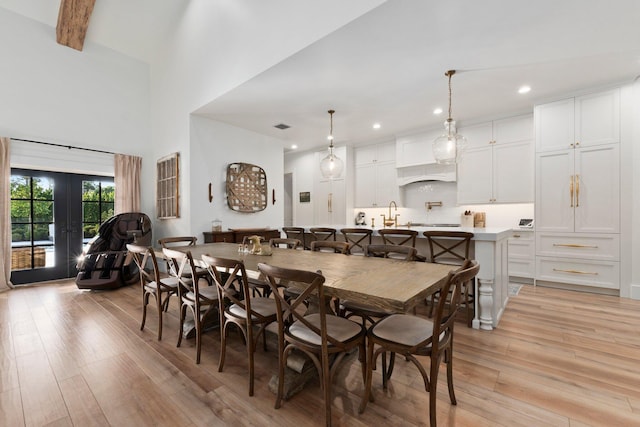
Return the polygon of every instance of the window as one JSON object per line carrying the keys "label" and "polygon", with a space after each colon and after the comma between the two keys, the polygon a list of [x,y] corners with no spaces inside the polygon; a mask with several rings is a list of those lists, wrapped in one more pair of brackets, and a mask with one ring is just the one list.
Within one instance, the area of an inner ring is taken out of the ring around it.
{"label": "window", "polygon": [[179,154],[175,153],[158,160],[157,165],[157,186],[156,195],[157,199],[156,206],[157,217],[160,219],[173,218],[179,218],[178,180],[179,176],[178,164]]}
{"label": "window", "polygon": [[114,215],[115,186],[113,182],[92,181],[82,180],[82,218],[83,240],[85,243],[96,235],[101,224],[109,218]]}

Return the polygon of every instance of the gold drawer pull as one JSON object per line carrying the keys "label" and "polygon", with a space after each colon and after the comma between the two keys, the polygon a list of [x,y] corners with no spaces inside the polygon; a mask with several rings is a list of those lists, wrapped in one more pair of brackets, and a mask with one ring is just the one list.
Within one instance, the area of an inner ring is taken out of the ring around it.
{"label": "gold drawer pull", "polygon": [[560,247],[579,248],[598,248],[598,246],[596,245],[591,245],[571,244],[558,244],[554,243],[553,246],[556,247]]}
{"label": "gold drawer pull", "polygon": [[576,270],[570,270],[558,269],[554,268],[553,271],[558,272],[562,272],[575,274],[592,275],[598,275],[598,273],[596,272],[588,272]]}

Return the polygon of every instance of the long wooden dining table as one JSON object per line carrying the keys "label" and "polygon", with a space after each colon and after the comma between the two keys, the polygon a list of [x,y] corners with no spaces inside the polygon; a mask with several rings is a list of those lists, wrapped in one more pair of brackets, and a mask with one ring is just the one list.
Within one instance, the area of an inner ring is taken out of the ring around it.
{"label": "long wooden dining table", "polygon": [[271,255],[257,255],[238,251],[238,245],[231,243],[211,243],[177,247],[173,249],[191,252],[194,261],[198,262],[204,254],[212,256],[244,261],[246,270],[256,272],[258,263],[264,263],[280,267],[312,271],[320,271],[325,278],[325,293],[343,300],[351,300],[381,308],[401,312],[407,312],[435,291],[446,279],[448,274],[455,266],[421,262],[407,262],[402,260],[388,259],[302,250],[295,250],[280,248],[272,248]]}

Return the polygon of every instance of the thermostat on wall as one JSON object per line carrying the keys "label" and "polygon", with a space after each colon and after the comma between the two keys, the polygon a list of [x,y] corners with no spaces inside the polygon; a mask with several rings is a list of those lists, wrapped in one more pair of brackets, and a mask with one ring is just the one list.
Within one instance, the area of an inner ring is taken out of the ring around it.
{"label": "thermostat on wall", "polygon": [[519,223],[519,227],[522,228],[533,228],[533,219],[520,219]]}

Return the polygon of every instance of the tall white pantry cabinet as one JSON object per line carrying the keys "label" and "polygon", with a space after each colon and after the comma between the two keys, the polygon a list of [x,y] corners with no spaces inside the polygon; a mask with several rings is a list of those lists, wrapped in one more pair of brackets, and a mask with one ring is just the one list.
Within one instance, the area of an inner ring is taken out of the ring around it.
{"label": "tall white pantry cabinet", "polygon": [[620,89],[607,91],[571,98],[536,106],[534,110],[536,151],[535,226],[536,267],[536,280],[556,282],[582,287],[607,289],[614,294],[620,287]]}

